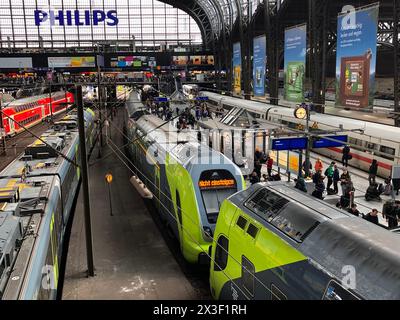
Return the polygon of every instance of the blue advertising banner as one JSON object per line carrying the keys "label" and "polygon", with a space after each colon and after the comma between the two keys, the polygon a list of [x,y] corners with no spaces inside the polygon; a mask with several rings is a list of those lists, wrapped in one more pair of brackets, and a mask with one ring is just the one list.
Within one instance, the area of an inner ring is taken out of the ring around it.
{"label": "blue advertising banner", "polygon": [[306,52],[307,24],[297,26],[285,29],[284,58],[284,74],[285,84],[284,93],[285,100],[296,102],[304,102],[304,82],[306,63]]}
{"label": "blue advertising banner", "polygon": [[374,96],[374,87],[376,67],[377,45],[377,26],[379,10],[379,5],[376,4],[367,8],[358,9],[357,11],[345,13],[340,13],[338,17],[337,42],[336,73],[336,106],[359,108],[372,108]]}
{"label": "blue advertising banner", "polygon": [[238,42],[233,44],[233,78],[234,82],[233,87],[235,95],[236,94],[241,94],[241,49],[240,42]]}
{"label": "blue advertising banner", "polygon": [[265,81],[266,59],[266,36],[255,37],[253,43],[253,88],[255,96],[265,96]]}

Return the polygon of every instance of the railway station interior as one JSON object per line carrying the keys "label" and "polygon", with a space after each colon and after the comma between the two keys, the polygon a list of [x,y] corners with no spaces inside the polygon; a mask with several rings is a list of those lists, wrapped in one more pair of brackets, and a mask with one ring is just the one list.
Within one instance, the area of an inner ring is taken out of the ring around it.
{"label": "railway station interior", "polygon": [[[207,304],[205,315],[246,316],[246,300],[400,300],[400,0],[361,1],[295,0],[0,0],[0,300],[133,300],[170,301],[152,309],[149,315],[189,317],[203,314],[201,310],[183,307],[191,301]],[[236,300],[238,305],[220,305],[225,300]]]}

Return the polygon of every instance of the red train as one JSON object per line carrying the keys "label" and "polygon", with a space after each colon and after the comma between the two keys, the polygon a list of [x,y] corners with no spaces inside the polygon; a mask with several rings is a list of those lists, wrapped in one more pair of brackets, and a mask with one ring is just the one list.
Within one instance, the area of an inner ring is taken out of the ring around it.
{"label": "red train", "polygon": [[[31,127],[47,118],[51,116],[51,114],[55,115],[64,111],[72,105],[74,101],[74,97],[71,92],[58,91],[51,94],[51,102],[50,99],[50,95],[46,94],[19,99],[15,100],[3,107],[3,120],[6,136],[11,136],[25,130],[9,118],[10,117],[25,127]],[[50,101],[51,103],[51,112],[50,109]]]}

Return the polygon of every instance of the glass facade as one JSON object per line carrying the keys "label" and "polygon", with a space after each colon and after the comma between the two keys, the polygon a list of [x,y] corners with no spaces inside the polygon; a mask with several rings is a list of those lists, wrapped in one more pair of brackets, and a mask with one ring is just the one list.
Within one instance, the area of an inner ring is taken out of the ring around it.
{"label": "glass facade", "polygon": [[[165,43],[170,44],[185,44],[194,45],[202,43],[202,37],[198,26],[192,17],[183,11],[155,0],[14,0],[0,0],[0,32],[1,48],[15,47],[20,48],[57,47],[61,48],[70,47],[90,47],[99,42],[118,42],[119,45],[131,43],[134,36],[136,46],[158,46]],[[115,25],[114,15],[118,18],[118,23]]]}

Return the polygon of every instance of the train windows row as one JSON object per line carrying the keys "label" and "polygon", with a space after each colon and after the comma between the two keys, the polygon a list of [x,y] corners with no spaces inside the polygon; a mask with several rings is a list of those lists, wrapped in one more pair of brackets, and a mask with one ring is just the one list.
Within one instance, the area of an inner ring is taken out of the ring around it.
{"label": "train windows row", "polygon": [[38,106],[38,102],[32,102],[34,103],[25,104],[27,105],[22,105],[14,107],[15,112],[21,112],[25,110],[31,109],[37,106]]}
{"label": "train windows row", "polygon": [[363,152],[370,153],[371,153],[376,150],[377,151],[384,153],[385,154],[377,154],[377,156],[390,160],[394,161],[394,157],[390,157],[395,155],[395,149],[390,147],[385,146],[376,144],[371,142],[351,137],[350,136],[348,140],[351,145],[360,146],[359,150]]}
{"label": "train windows row", "polygon": [[24,126],[35,121],[40,119],[40,115],[35,115],[33,116],[23,120],[19,121],[20,124]]}

